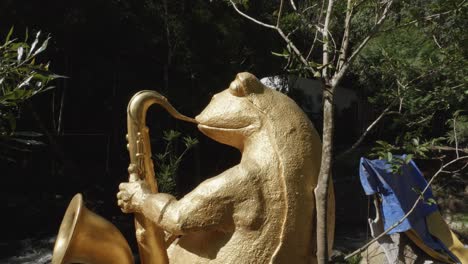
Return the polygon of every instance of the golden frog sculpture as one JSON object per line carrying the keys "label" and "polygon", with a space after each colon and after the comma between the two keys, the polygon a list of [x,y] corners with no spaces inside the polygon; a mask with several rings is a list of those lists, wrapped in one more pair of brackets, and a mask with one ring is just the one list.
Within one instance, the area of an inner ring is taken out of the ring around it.
{"label": "golden frog sculpture", "polygon": [[[314,192],[320,167],[321,151],[320,138],[312,124],[302,110],[287,96],[265,86],[251,73],[239,73],[227,89],[213,96],[211,102],[196,118],[199,130],[209,137],[221,143],[232,146],[241,151],[242,157],[240,163],[222,173],[203,182],[179,200],[168,194],[160,193],[152,194],[144,182],[121,183],[117,202],[124,212],[134,212],[142,214],[168,233],[179,237],[168,246],[169,263],[315,263],[315,203]],[[328,219],[329,235],[329,248],[332,248],[334,228],[334,199],[333,188],[330,183]]]}

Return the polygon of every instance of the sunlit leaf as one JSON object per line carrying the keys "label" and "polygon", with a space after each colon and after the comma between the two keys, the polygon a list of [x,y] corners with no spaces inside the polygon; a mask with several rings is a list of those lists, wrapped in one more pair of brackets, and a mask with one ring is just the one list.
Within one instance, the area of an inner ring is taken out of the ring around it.
{"label": "sunlit leaf", "polygon": [[28,58],[31,55],[39,41],[39,37],[41,33],[41,31],[39,31],[38,33],[37,31],[36,37],[33,43],[32,44],[28,54]]}
{"label": "sunlit leaf", "polygon": [[281,53],[272,52],[271,51],[272,55],[280,57],[287,58],[289,57],[289,54]]}
{"label": "sunlit leaf", "polygon": [[412,161],[413,155],[412,154],[408,154],[407,156],[406,154],[405,161],[406,164],[410,163],[411,159]]}
{"label": "sunlit leaf", "polygon": [[50,38],[50,37],[46,39],[42,44],[40,48],[35,51],[33,56],[35,56],[46,49],[48,44],[48,42]]}
{"label": "sunlit leaf", "polygon": [[24,50],[24,49],[21,45],[17,50],[17,55],[18,53],[17,57],[17,61],[20,62],[22,58]]}
{"label": "sunlit leaf", "polygon": [[35,76],[33,75],[28,76],[22,83],[19,84],[21,85],[18,85],[18,88],[21,88],[27,85],[29,85],[30,80]]}
{"label": "sunlit leaf", "polygon": [[14,28],[14,26],[12,26],[9,31],[7,35],[5,40],[5,44],[6,44],[8,43],[10,39],[12,34],[13,34]]}
{"label": "sunlit leaf", "polygon": [[43,92],[45,92],[49,90],[55,89],[57,87],[53,86],[49,86],[40,90],[41,94]]}
{"label": "sunlit leaf", "polygon": [[430,198],[426,200],[426,203],[429,205],[433,205],[437,204],[435,200],[432,198]]}

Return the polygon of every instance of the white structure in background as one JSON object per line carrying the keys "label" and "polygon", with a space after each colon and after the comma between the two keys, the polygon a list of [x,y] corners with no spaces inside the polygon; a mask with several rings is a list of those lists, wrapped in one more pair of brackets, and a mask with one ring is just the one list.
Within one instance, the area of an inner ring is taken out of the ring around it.
{"label": "white structure in background", "polygon": [[[298,102],[304,111],[310,114],[320,114],[322,107],[322,89],[319,81],[295,76],[271,76],[269,77],[265,77],[260,80],[264,85],[274,88],[274,89],[284,93],[290,93],[297,89],[304,93],[305,98],[302,98],[302,102]],[[335,100],[336,110],[340,112],[345,109],[351,106],[353,102],[357,103],[358,99],[355,91],[342,87],[336,90]]]}
{"label": "white structure in background", "polygon": [[290,91],[289,88],[289,83],[288,78],[285,77],[287,76],[273,76],[269,77],[265,77],[260,80],[263,84],[283,93],[287,93]]}

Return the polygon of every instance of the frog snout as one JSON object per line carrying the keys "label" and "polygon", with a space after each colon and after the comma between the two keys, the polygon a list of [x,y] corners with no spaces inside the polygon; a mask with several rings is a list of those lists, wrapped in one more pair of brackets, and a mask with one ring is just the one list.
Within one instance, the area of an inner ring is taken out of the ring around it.
{"label": "frog snout", "polygon": [[210,109],[212,108],[207,107],[200,113],[195,117],[195,120],[199,123],[197,124],[208,125],[209,123],[213,123],[213,121],[217,119],[218,115],[211,110]]}
{"label": "frog snout", "polygon": [[203,124],[203,120],[204,121],[201,114],[200,114],[196,116],[195,115],[195,119],[199,124]]}

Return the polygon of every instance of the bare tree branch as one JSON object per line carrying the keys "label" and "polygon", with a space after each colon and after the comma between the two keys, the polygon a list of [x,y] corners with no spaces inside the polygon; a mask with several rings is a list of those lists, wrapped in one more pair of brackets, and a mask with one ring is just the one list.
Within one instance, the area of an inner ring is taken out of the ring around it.
{"label": "bare tree branch", "polygon": [[324,66],[322,69],[322,78],[326,81],[324,82],[329,83],[330,78],[328,69],[329,69],[328,65],[330,61],[329,60],[329,52],[330,54],[329,45],[329,27],[331,15],[333,9],[333,5],[334,1],[332,0],[328,0],[328,2],[326,14],[323,27],[321,31],[323,40],[323,44],[322,65]]}
{"label": "bare tree branch", "polygon": [[457,134],[456,127],[456,115],[453,119],[453,131],[454,135],[455,147],[456,157],[459,158],[459,150]]}
{"label": "bare tree branch", "polygon": [[280,5],[278,13],[276,27],[278,28],[280,24],[281,14],[282,16],[283,4],[284,0],[281,0],[280,3]]}
{"label": "bare tree branch", "polygon": [[[331,65],[335,60],[336,59],[337,47],[335,40],[330,30],[327,31],[327,32],[330,38],[333,45],[333,57],[329,62],[328,64]],[[320,67],[325,67],[328,65],[323,65]]]}
{"label": "bare tree branch", "polygon": [[392,113],[399,113],[397,112],[392,112],[390,111],[391,107],[395,104],[396,100],[395,100],[387,106],[381,113],[366,129],[361,135],[357,141],[347,150],[338,155],[337,155],[336,159],[338,159],[348,154],[353,151],[361,144],[364,139],[368,134],[379,122],[383,117]]}
{"label": "bare tree branch", "polygon": [[342,66],[339,71],[336,71],[334,76],[333,79],[333,83],[338,84],[339,82],[346,72],[351,63],[353,62],[356,57],[367,44],[369,40],[373,38],[375,34],[379,32],[380,28],[385,20],[392,5],[394,1],[395,0],[389,0],[386,4],[386,5],[380,17],[368,34],[353,52],[346,60],[342,65]]}
{"label": "bare tree branch", "polygon": [[[403,105],[402,107],[404,97],[404,93],[411,84],[435,72],[435,70],[430,70],[412,79],[404,84],[397,78],[396,80],[398,92],[397,96],[381,113],[367,128],[364,132],[354,144],[350,148],[336,156],[338,159],[349,153],[357,148],[361,144],[364,139],[369,133],[377,124],[384,117],[391,114],[401,114]],[[432,118],[432,114],[428,117],[426,117],[421,120],[409,123],[407,124],[410,125],[419,124],[424,122]],[[391,107],[397,102],[399,102],[398,111],[390,111]]]}
{"label": "bare tree branch", "polygon": [[310,6],[304,8],[301,13],[304,14],[310,9],[311,9],[318,5],[319,4],[314,4]]}
{"label": "bare tree branch", "polygon": [[433,34],[432,36],[435,43],[438,47],[440,49],[442,49],[442,47],[439,43],[435,35]]}
{"label": "bare tree branch", "polygon": [[351,24],[351,20],[353,12],[353,7],[351,3],[351,0],[347,0],[347,7],[345,21],[344,30],[340,52],[339,59],[338,59],[336,67],[337,71],[339,71],[339,70],[343,64],[346,58],[346,54],[349,42],[349,35]]}
{"label": "bare tree branch", "polygon": [[316,70],[311,67],[310,66],[308,62],[303,56],[301,52],[299,50],[294,44],[284,33],[281,28],[276,28],[276,29],[279,34],[284,40],[287,44],[287,45],[291,47],[291,48],[294,52],[299,58],[300,60],[308,70],[310,70],[313,75],[316,73]]}
{"label": "bare tree branch", "polygon": [[458,148],[458,149],[453,147],[447,146],[433,146],[429,147],[430,150],[445,151],[455,151],[462,152],[468,154],[468,148]]}
{"label": "bare tree branch", "polygon": [[315,46],[315,44],[318,39],[318,32],[319,32],[316,28],[315,33],[314,39],[313,41],[310,48],[308,53],[306,57],[306,60],[309,60],[310,56],[311,56]]}
{"label": "bare tree branch", "polygon": [[312,68],[299,50],[294,44],[288,36],[283,32],[281,28],[273,25],[262,22],[246,14],[240,10],[239,10],[237,6],[233,1],[234,0],[230,0],[230,2],[233,6],[237,13],[238,13],[242,16],[254,22],[255,23],[265,27],[268,28],[276,30],[278,33],[293,51],[307,69],[314,75],[316,72],[316,70]]}
{"label": "bare tree branch", "polygon": [[315,46],[316,41],[317,43],[318,37],[318,33],[320,28],[317,25],[320,24],[320,22],[322,19],[323,9],[326,1],[322,0],[322,4],[319,11],[319,15],[316,24],[316,26],[313,28],[317,29],[315,30],[315,34],[314,39],[312,43],[308,53],[306,57],[307,60],[309,60],[310,56],[311,56]]}
{"label": "bare tree branch", "polygon": [[432,183],[440,173],[445,172],[444,169],[454,163],[463,159],[467,159],[468,157],[468,156],[463,156],[452,160],[444,165],[434,174],[418,197],[409,211],[398,221],[386,230],[371,240],[363,246],[353,252],[345,257],[345,260],[348,259],[353,256],[362,252],[367,248],[373,243],[385,235],[403,222],[415,209],[419,203],[420,201],[424,199],[424,194],[430,187]]}
{"label": "bare tree branch", "polygon": [[238,13],[242,16],[254,22],[255,23],[265,27],[273,29],[277,29],[277,27],[273,25],[262,22],[246,14],[239,10],[236,4],[231,0],[230,1],[230,2],[233,6],[233,7],[236,11]]}

